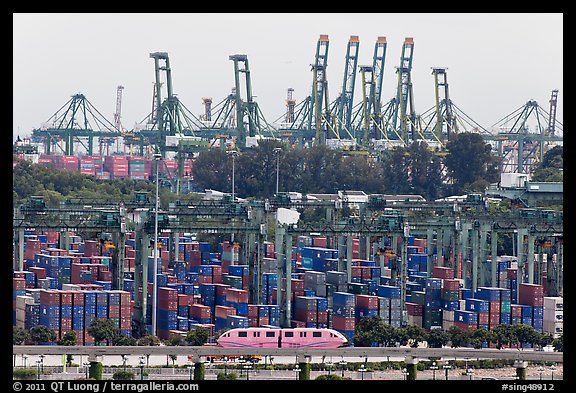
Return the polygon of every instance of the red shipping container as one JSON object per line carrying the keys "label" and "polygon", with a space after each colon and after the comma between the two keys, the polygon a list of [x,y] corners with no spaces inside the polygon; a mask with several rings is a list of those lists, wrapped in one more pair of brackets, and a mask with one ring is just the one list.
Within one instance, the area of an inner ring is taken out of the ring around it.
{"label": "red shipping container", "polygon": [[334,314],[332,323],[334,329],[343,330],[354,330],[355,328],[355,318],[353,317],[344,317],[336,315],[335,316]]}
{"label": "red shipping container", "polygon": [[269,324],[269,316],[262,316],[258,317],[258,326],[267,325]]}
{"label": "red shipping container", "polygon": [[248,314],[247,316],[251,318],[258,317],[258,305],[250,304],[248,304]]}
{"label": "red shipping container", "polygon": [[41,290],[40,293],[40,302],[41,304],[52,305],[60,305],[60,292],[57,290],[49,289],[51,290]]}
{"label": "red shipping container", "polygon": [[25,278],[13,278],[13,290],[22,290],[26,289],[26,283]]}
{"label": "red shipping container", "polygon": [[317,318],[316,311],[312,310],[296,309],[294,315],[295,319],[306,322],[317,322]]}
{"label": "red shipping container", "polygon": [[190,317],[191,317],[195,319],[207,319],[211,318],[211,308],[208,306],[200,304],[194,304],[190,306]]}
{"label": "red shipping container", "polygon": [[500,302],[498,301],[490,301],[489,304],[489,312],[492,313],[500,313]]}
{"label": "red shipping container", "polygon": [[257,327],[258,325],[258,317],[248,317],[248,326],[251,327]]}
{"label": "red shipping container", "polygon": [[73,305],[82,305],[84,304],[85,296],[84,292],[80,291],[74,291],[73,294]]}
{"label": "red shipping container", "polygon": [[454,324],[454,325],[462,330],[477,329],[477,325],[473,324],[466,324],[462,322],[455,321]]}
{"label": "red shipping container", "polygon": [[487,312],[479,312],[478,315],[478,324],[482,325],[486,325],[489,324],[490,318],[489,320],[490,314]]}
{"label": "red shipping container", "polygon": [[373,310],[377,310],[378,308],[378,298],[377,296],[369,295],[363,295],[359,294],[357,295],[356,296],[356,307],[358,307]]}
{"label": "red shipping container", "polygon": [[236,309],[233,307],[224,306],[220,305],[216,305],[215,308],[215,317],[220,318],[225,318],[229,315],[236,315]]}
{"label": "red shipping container", "polygon": [[440,266],[433,266],[432,269],[432,277],[436,278],[449,279],[453,279],[454,277],[454,272],[453,268]]}
{"label": "red shipping container", "polygon": [[537,284],[519,283],[518,298],[518,302],[519,304],[535,306],[543,306],[544,289],[542,285]]}
{"label": "red shipping container", "polygon": [[459,290],[459,281],[455,279],[444,279],[443,282],[443,289],[450,290]]}
{"label": "red shipping container", "polygon": [[291,279],[291,288],[293,292],[298,291],[304,292],[304,280],[296,279]]}
{"label": "red shipping container", "polygon": [[226,284],[216,283],[218,284],[214,285],[215,289],[215,295],[218,296],[225,296],[226,294],[226,290],[231,287],[230,285]]}
{"label": "red shipping container", "polygon": [[522,315],[522,308],[520,305],[512,304],[511,305],[511,316],[514,317],[521,317]]}
{"label": "red shipping container", "polygon": [[178,309],[178,300],[174,300],[158,299],[158,308],[164,310],[177,311]]}
{"label": "red shipping container", "polygon": [[121,314],[120,313],[120,306],[118,305],[110,305],[109,304],[108,309],[109,318],[119,318]]}
{"label": "red shipping container", "polygon": [[295,320],[291,320],[291,328],[302,328],[306,327],[306,323],[302,321]]}
{"label": "red shipping container", "polygon": [[405,302],[406,306],[407,312],[408,315],[417,316],[423,316],[423,305],[415,303],[409,302]]}
{"label": "red shipping container", "polygon": [[326,311],[317,311],[317,323],[327,323],[328,321],[328,312]]}
{"label": "red shipping container", "polygon": [[324,236],[315,236],[313,237],[312,238],[312,243],[313,247],[319,247],[326,248],[327,246],[327,238]]}
{"label": "red shipping container", "polygon": [[158,296],[157,296],[159,300],[169,300],[178,301],[178,292],[176,289],[172,288],[163,287],[159,287],[158,290]]}
{"label": "red shipping container", "polygon": [[73,291],[60,291],[60,304],[63,305],[72,305],[73,303]]}
{"label": "red shipping container", "polygon": [[212,276],[208,276],[200,275],[198,277],[198,283],[201,284],[209,283],[213,283],[213,281]]}
{"label": "red shipping container", "polygon": [[494,325],[498,325],[500,322],[500,313],[490,313],[489,316],[489,323],[491,326]]}

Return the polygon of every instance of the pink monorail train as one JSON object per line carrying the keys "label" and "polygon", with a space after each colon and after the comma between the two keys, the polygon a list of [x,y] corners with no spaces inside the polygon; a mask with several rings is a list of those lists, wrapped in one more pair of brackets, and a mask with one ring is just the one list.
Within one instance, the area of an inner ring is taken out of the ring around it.
{"label": "pink monorail train", "polygon": [[268,328],[252,327],[250,328],[237,328],[227,331],[220,336],[217,340],[218,345],[225,348],[240,348],[244,347],[253,348],[295,348],[304,347],[335,348],[348,345],[348,339],[341,333],[332,329],[308,328]]}

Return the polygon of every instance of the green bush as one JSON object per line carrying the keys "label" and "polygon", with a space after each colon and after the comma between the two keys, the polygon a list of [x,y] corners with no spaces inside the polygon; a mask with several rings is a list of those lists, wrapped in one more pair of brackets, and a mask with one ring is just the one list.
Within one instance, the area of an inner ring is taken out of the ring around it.
{"label": "green bush", "polygon": [[26,368],[19,368],[13,370],[13,379],[24,380],[30,380],[35,379],[37,374],[37,370],[36,369]]}
{"label": "green bush", "polygon": [[132,372],[123,370],[119,370],[115,372],[114,373],[112,377],[113,380],[133,380],[135,376],[136,375]]}
{"label": "green bush", "polygon": [[324,374],[316,377],[315,380],[341,380],[346,379],[336,374]]}
{"label": "green bush", "polygon": [[217,380],[235,380],[239,377],[238,376],[237,374],[232,372],[233,373],[218,373],[217,376]]}

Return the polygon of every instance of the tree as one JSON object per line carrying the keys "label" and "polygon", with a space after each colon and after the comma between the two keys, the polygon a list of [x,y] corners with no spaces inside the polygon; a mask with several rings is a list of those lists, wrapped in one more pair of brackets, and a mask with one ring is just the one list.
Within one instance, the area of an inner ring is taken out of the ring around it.
{"label": "tree", "polygon": [[94,337],[96,345],[100,345],[104,340],[108,345],[111,340],[112,341],[119,331],[119,329],[112,320],[108,319],[94,319],[91,323],[87,330],[90,335]]}
{"label": "tree", "polygon": [[427,336],[428,347],[433,348],[441,348],[449,342],[450,337],[448,333],[442,329],[431,329]]}
{"label": "tree", "polygon": [[417,325],[409,325],[405,328],[408,339],[412,341],[410,345],[411,347],[416,348],[418,347],[419,343],[427,340],[428,335],[425,329]]}
{"label": "tree", "polygon": [[554,351],[559,352],[563,352],[563,332],[559,337],[553,340],[552,345],[554,347]]}
{"label": "tree", "polygon": [[231,177],[232,167],[231,158],[228,157],[225,151],[218,149],[210,149],[210,150],[200,152],[198,156],[194,161],[192,169],[194,179],[200,188],[210,189],[214,189],[222,191],[231,190]]}
{"label": "tree", "polygon": [[512,327],[512,325],[500,324],[491,329],[489,338],[491,342],[496,344],[496,349],[501,349],[504,344],[509,344],[517,341],[514,330]]}
{"label": "tree", "polygon": [[197,327],[189,331],[185,339],[191,346],[202,346],[208,341],[209,333],[208,329],[201,327]]}
{"label": "tree", "polygon": [[[449,177],[454,181],[454,193],[461,193],[470,185],[480,180],[484,180],[488,182],[496,182],[499,180],[498,159],[492,152],[491,144],[485,143],[481,135],[476,133],[465,132],[465,133],[456,134],[446,145],[448,152],[444,159],[444,161]],[[468,191],[483,191],[476,189],[471,189]]]}
{"label": "tree", "polygon": [[133,346],[137,345],[137,340],[133,337],[124,335],[119,332],[121,331],[117,331],[112,338],[112,344],[115,346]]}
{"label": "tree", "polygon": [[57,338],[55,331],[43,325],[37,325],[30,328],[30,340],[36,344],[47,342],[56,342]]}
{"label": "tree", "polygon": [[479,349],[482,347],[482,343],[484,342],[488,342],[490,339],[490,332],[484,328],[483,327],[479,327],[471,332],[470,336],[470,340],[469,342],[475,349]]}
{"label": "tree", "polygon": [[466,346],[470,339],[470,335],[469,330],[464,330],[458,327],[453,325],[448,330],[449,339],[452,348],[462,347]]}
{"label": "tree", "polygon": [[159,346],[161,343],[160,339],[157,336],[153,335],[146,335],[137,340],[137,345],[140,346]]}
{"label": "tree", "polygon": [[25,329],[13,326],[13,345],[20,345],[24,343],[29,340],[30,340],[31,336],[30,337],[30,332]]}
{"label": "tree", "polygon": [[113,380],[133,380],[135,376],[136,375],[132,372],[123,370],[119,370],[115,372],[114,373],[112,377]]}
{"label": "tree", "polygon": [[520,347],[523,349],[524,343],[528,343],[533,345],[539,341],[539,333],[535,330],[533,326],[528,325],[524,324],[518,324],[516,325],[512,325],[514,330],[515,335],[520,343]]}

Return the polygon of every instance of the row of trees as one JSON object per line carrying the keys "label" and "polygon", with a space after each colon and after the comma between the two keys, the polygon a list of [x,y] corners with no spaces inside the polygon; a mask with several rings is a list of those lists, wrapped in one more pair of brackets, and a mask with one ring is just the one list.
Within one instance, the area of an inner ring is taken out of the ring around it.
{"label": "row of trees", "polygon": [[[431,150],[424,141],[416,142],[409,146],[385,150],[376,155],[359,154],[330,149],[325,146],[315,146],[308,149],[293,149],[275,140],[261,140],[257,146],[242,151],[235,159],[235,191],[239,197],[265,198],[274,195],[276,187],[276,170],[279,163],[279,190],[306,193],[334,193],[340,190],[362,190],[368,193],[403,194],[419,194],[429,199],[475,191],[483,191],[488,184],[499,181],[498,165],[500,161],[480,135],[472,133],[460,133],[447,144],[447,152],[444,157]],[[13,203],[18,204],[31,195],[43,195],[50,206],[57,206],[63,199],[73,197],[96,198],[125,198],[133,195],[135,191],[155,191],[152,182],[141,180],[125,179],[99,180],[91,176],[73,172],[56,170],[52,165],[45,167],[20,159],[13,171]],[[193,164],[194,181],[198,190],[211,189],[231,192],[232,160],[223,150],[213,149],[199,153]],[[534,173],[533,179],[539,181],[563,181],[563,147],[557,146],[547,152]],[[160,189],[161,204],[164,208],[175,196],[167,189]],[[282,149],[279,153],[275,153],[276,148]],[[182,200],[188,196],[178,195]]]}
{"label": "row of trees", "polygon": [[[87,328],[87,332],[93,337],[96,345],[100,345],[104,343],[115,346],[156,346],[161,345],[162,341],[156,336],[152,335],[147,335],[137,339],[120,333],[120,330],[111,319],[94,319]],[[13,327],[13,345],[32,344],[37,345],[41,343],[57,343],[58,345],[69,346],[76,345],[77,338],[75,331],[68,331],[58,340],[55,330],[43,325],[38,325],[30,328],[29,330],[18,327]],[[186,337],[174,336],[162,342],[166,345],[182,345],[199,346],[203,345],[208,341],[209,333],[207,329],[202,327],[198,327],[189,331]]]}
{"label": "row of trees", "polygon": [[[334,193],[340,190],[362,190],[368,193],[419,194],[429,199],[466,191],[481,191],[491,182],[497,182],[499,178],[498,168],[499,158],[491,153],[491,146],[484,142],[480,135],[472,133],[463,133],[456,136],[447,146],[448,152],[444,158],[432,151],[425,142],[415,142],[411,145],[383,151],[380,155],[354,154],[331,149],[326,146],[314,146],[308,149],[290,149],[278,141],[264,140],[254,147],[244,150],[235,159],[236,192],[241,197],[269,197],[275,194],[277,164],[279,163],[280,189],[305,193]],[[194,180],[200,188],[213,188],[223,191],[231,189],[232,160],[224,151],[212,150],[200,153],[193,166]],[[277,147],[283,149],[278,153],[274,152]]]}
{"label": "row of trees", "polygon": [[478,349],[482,347],[482,343],[494,343],[499,350],[505,346],[522,348],[525,343],[540,347],[552,344],[556,351],[563,351],[563,336],[555,340],[550,334],[537,332],[531,325],[519,324],[512,325],[500,324],[489,330],[483,328],[463,330],[456,326],[451,326],[448,330],[438,329],[427,330],[417,325],[411,325],[401,328],[396,328],[388,324],[379,316],[365,317],[361,318],[356,327],[353,339],[354,345],[359,347],[374,346],[393,347],[399,345],[403,346],[408,345],[416,347],[425,342],[431,347],[438,348],[448,345],[454,348],[459,347],[473,347]]}

